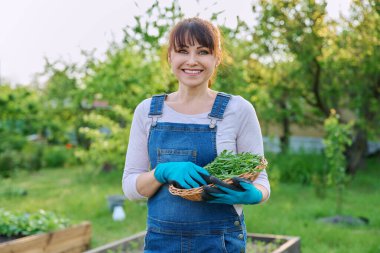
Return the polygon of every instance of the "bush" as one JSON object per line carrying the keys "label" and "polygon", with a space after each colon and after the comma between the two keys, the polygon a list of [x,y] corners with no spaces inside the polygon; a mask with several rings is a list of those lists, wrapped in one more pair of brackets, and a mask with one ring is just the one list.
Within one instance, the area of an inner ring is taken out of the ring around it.
{"label": "bush", "polygon": [[[93,112],[83,118],[87,127],[80,127],[80,133],[91,141],[89,149],[79,149],[75,151],[75,155],[81,162],[86,163],[93,164],[95,168],[100,168],[104,171],[108,171],[114,168],[122,169],[124,165],[125,153],[128,141],[130,123],[132,119],[132,114],[130,110],[117,105],[115,105],[109,113],[109,114],[113,113],[113,116],[107,115],[103,115]],[[124,124],[119,123],[124,120]]]}
{"label": "bush", "polygon": [[18,152],[17,152],[13,150],[8,150],[0,154],[0,176],[6,178],[11,177],[11,176],[15,170],[15,168],[19,165],[20,161]]}
{"label": "bush", "polygon": [[65,147],[61,146],[49,146],[44,149],[43,156],[43,166],[46,167],[59,167],[64,166],[67,160],[69,159],[70,153]]}
{"label": "bush", "polygon": [[329,170],[328,175],[328,183],[335,186],[337,190],[337,214],[342,214],[342,206],[344,194],[343,193],[344,189],[345,189],[349,179],[346,174],[346,158],[344,154],[346,150],[346,148],[352,144],[351,134],[353,123],[345,124],[340,123],[339,120],[340,116],[336,112],[334,109],[332,109],[328,118],[324,122],[325,136],[323,140],[325,147],[325,154]]}
{"label": "bush", "polygon": [[1,132],[0,135],[0,140],[1,138],[0,145],[0,153],[4,152],[8,150],[12,150],[21,151],[27,141],[25,137],[21,135],[15,133],[7,132]]}
{"label": "bush", "polygon": [[325,157],[321,154],[315,153],[288,153],[284,154],[280,153],[277,154],[271,153],[266,154],[269,162],[269,171],[274,171],[275,173],[279,173],[280,181],[285,182],[296,182],[306,184],[314,183],[312,182],[317,178],[322,178],[326,173]]}
{"label": "bush", "polygon": [[38,170],[43,167],[42,166],[42,162],[43,150],[44,148],[43,144],[37,143],[27,143],[22,150],[22,163],[21,167],[25,169],[33,171],[34,170]]}
{"label": "bush", "polygon": [[48,232],[67,227],[69,225],[69,221],[67,219],[59,217],[52,212],[48,212],[41,210],[35,213],[12,213],[3,209],[0,209],[0,235],[9,236],[25,236],[39,233]]}

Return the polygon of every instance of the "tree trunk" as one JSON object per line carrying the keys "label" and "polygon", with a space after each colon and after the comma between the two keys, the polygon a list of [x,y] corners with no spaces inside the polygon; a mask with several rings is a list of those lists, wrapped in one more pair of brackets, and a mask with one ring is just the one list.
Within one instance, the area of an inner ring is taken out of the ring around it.
{"label": "tree trunk", "polygon": [[346,172],[349,174],[354,175],[358,169],[363,168],[365,165],[365,160],[368,148],[367,139],[367,135],[365,131],[361,129],[357,129],[354,136],[352,144],[346,151],[345,156],[346,154],[347,163]]}
{"label": "tree trunk", "polygon": [[[282,153],[287,153],[289,149],[290,143],[290,122],[289,117],[285,115],[282,119],[282,127],[283,131],[282,132],[282,136],[280,136],[280,145]],[[284,111],[288,110],[287,109],[286,102],[282,102],[281,105],[281,109]]]}
{"label": "tree trunk", "polygon": [[280,138],[280,142],[281,150],[283,153],[287,153],[289,149],[290,141],[290,126],[288,118],[287,117],[283,119],[282,124],[283,130],[283,134]]}

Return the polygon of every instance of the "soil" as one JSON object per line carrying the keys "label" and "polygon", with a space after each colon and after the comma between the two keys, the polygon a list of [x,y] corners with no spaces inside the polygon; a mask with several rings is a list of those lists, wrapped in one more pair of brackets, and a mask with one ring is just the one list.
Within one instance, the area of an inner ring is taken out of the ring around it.
{"label": "soil", "polygon": [[14,240],[17,239],[24,237],[22,236],[13,236],[7,237],[9,236],[0,235],[0,243],[1,243]]}

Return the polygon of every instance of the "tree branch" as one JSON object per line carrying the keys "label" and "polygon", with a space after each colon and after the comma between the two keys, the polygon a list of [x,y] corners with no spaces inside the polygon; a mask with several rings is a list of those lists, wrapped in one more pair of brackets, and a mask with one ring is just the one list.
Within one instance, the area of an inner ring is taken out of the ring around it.
{"label": "tree branch", "polygon": [[316,100],[316,107],[319,108],[322,113],[327,117],[329,116],[329,110],[326,105],[327,104],[323,103],[320,92],[320,81],[321,71],[321,67],[319,63],[315,57],[313,60],[313,61],[316,67],[316,69],[315,73],[313,77],[313,92],[315,96]]}

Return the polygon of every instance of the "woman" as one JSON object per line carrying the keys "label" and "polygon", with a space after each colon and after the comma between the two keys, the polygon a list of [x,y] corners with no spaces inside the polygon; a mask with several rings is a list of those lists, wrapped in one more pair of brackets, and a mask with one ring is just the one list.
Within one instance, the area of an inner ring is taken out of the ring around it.
{"label": "woman", "polygon": [[195,202],[171,195],[168,191],[168,183],[174,183],[183,188],[193,188],[206,184],[209,173],[202,167],[214,160],[216,156],[224,150],[229,150],[236,153],[247,152],[263,155],[263,146],[260,126],[254,109],[250,103],[241,97],[220,93],[210,89],[213,77],[222,58],[219,30],[209,22],[198,18],[190,18],[179,22],[171,31],[169,40],[168,59],[173,73],[178,80],[178,90],[172,94],[155,96],[140,103],[136,108],[132,124],[123,178],[123,189],[128,199],[148,198],[147,234],[145,240],[145,252],[245,252],[246,231],[241,204],[254,204],[265,201],[269,196],[270,188],[266,172],[262,172],[254,182],[238,181],[245,191],[233,191],[220,186],[223,191],[217,193],[209,192],[207,201]]}

